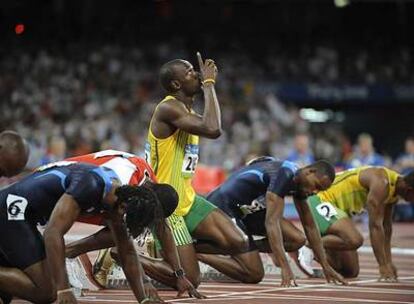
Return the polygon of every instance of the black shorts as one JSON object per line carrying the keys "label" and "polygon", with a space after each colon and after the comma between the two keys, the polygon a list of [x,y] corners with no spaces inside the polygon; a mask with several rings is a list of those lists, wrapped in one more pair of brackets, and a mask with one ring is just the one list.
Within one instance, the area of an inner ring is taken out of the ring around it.
{"label": "black shorts", "polygon": [[238,208],[233,207],[233,205],[221,194],[219,188],[207,195],[207,200],[212,203],[228,215],[244,233],[248,236],[249,242],[249,251],[253,251],[258,249],[254,242],[253,235],[263,236],[267,236],[265,226],[264,227],[265,219],[265,210],[260,211],[249,215],[245,217]]}
{"label": "black shorts", "polygon": [[0,231],[1,235],[0,240],[0,265],[7,267],[15,267],[23,270],[36,263],[45,259],[45,250],[43,238],[36,226],[36,224],[23,220],[9,220],[7,212],[7,204],[6,202],[8,194],[7,189],[0,192]]}

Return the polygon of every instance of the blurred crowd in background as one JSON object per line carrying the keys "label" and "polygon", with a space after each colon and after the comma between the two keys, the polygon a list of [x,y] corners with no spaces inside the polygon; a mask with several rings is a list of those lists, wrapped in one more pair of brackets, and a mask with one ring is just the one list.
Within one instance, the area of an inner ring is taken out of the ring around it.
{"label": "blurred crowd in background", "polygon": [[[67,156],[83,154],[104,149],[119,149],[142,155],[152,111],[163,95],[158,82],[158,68],[173,56],[180,58],[192,57],[182,48],[160,44],[146,49],[109,46],[88,50],[78,46],[61,49],[26,51],[16,51],[2,54],[0,61],[0,110],[2,114],[1,129],[17,129],[29,142],[32,149],[28,168],[34,168],[45,163],[58,160]],[[222,54],[216,59],[220,69],[217,89],[221,106],[224,134],[217,140],[202,140],[201,162],[208,165],[221,166],[230,171],[240,167],[251,155],[270,155],[299,162],[304,165],[315,159],[328,159],[339,168],[348,168],[366,164],[394,166],[399,172],[413,165],[414,145],[411,137],[405,142],[398,143],[402,156],[393,159],[383,151],[375,152],[375,138],[365,133],[361,134],[352,143],[338,123],[312,124],[302,118],[298,106],[280,101],[274,94],[261,92],[255,88],[263,82],[277,81],[271,73],[267,74],[259,65],[255,65],[242,55],[232,54]],[[199,110],[204,107],[201,95],[196,104]],[[316,59],[310,56],[308,65],[312,65]]]}
{"label": "blurred crowd in background", "polygon": [[[27,0],[0,2],[0,30],[8,47],[0,48],[0,130],[13,129],[22,134],[30,144],[29,171],[40,165],[68,157],[106,149],[117,149],[143,156],[149,122],[154,108],[164,95],[158,83],[158,71],[162,64],[172,59],[181,58],[193,61],[198,50],[205,56],[214,58],[219,68],[217,88],[222,113],[223,135],[217,140],[201,140],[200,164],[222,167],[227,172],[233,171],[255,156],[270,155],[296,162],[301,166],[321,158],[329,160],[340,170],[363,165],[385,165],[403,173],[414,168],[414,139],[409,137],[414,129],[411,122],[402,122],[395,113],[402,113],[408,117],[413,110],[412,101],[402,104],[389,100],[380,117],[375,117],[380,104],[357,101],[353,111],[360,114],[359,122],[346,116],[321,123],[310,122],[302,114],[303,105],[282,99],[269,87],[284,83],[332,85],[354,84],[380,87],[398,85],[414,86],[413,28],[414,5],[404,2],[379,4],[373,9],[369,3],[355,4],[341,10],[334,7],[331,1],[170,1],[122,1],[96,0],[82,1],[52,0],[39,3]],[[325,101],[324,107],[337,112],[338,101]],[[18,20],[27,30],[18,34],[11,30]],[[200,113],[204,107],[201,95],[196,102],[196,108]],[[0,186],[13,181],[2,179]]]}

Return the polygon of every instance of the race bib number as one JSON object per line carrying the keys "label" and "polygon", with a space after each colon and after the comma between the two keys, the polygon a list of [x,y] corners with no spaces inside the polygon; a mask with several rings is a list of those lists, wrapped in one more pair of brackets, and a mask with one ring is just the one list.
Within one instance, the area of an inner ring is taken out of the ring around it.
{"label": "race bib number", "polygon": [[7,197],[6,201],[7,207],[8,220],[13,221],[18,221],[25,220],[25,211],[28,204],[28,202],[26,198],[19,196],[11,194],[10,193]]}
{"label": "race bib number", "polygon": [[199,159],[198,154],[199,146],[197,145],[193,145],[189,144],[185,146],[185,152],[184,159],[182,167],[182,172],[183,176],[188,177],[194,175],[197,164]]}
{"label": "race bib number", "polygon": [[37,168],[36,171],[43,171],[50,168],[57,167],[69,166],[69,165],[77,163],[76,161],[57,161],[59,162],[55,162],[44,165]]}
{"label": "race bib number", "polygon": [[244,216],[245,215],[251,214],[265,209],[264,201],[262,200],[253,200],[251,204],[249,205],[242,205],[241,204],[240,209]]}
{"label": "race bib number", "polygon": [[335,208],[331,203],[327,202],[323,202],[323,203],[316,206],[316,209],[320,215],[324,217],[325,219],[329,221],[330,220],[332,216],[336,216],[337,214],[337,212]]}

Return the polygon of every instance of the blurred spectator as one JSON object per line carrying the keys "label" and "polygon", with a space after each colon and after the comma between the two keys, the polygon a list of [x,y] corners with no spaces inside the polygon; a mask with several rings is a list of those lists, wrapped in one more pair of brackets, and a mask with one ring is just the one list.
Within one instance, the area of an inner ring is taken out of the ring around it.
{"label": "blurred spectator", "polygon": [[[157,83],[158,68],[164,61],[177,56],[192,59],[182,41],[172,39],[167,42],[128,46],[114,45],[72,44],[49,47],[33,45],[29,48],[11,48],[8,52],[0,50],[0,111],[2,115],[0,127],[14,128],[30,142],[31,152],[28,168],[34,168],[43,163],[62,159],[62,153],[53,153],[47,138],[63,138],[66,143],[64,154],[71,155],[85,154],[105,148],[121,149],[138,154],[142,153],[150,117],[157,101],[163,98]],[[261,63],[253,60],[248,50],[241,52],[220,48],[212,51],[220,69],[220,77],[217,84],[222,113],[223,136],[214,141],[202,140],[200,160],[204,164],[222,166],[230,171],[242,165],[248,154],[270,155],[283,159],[287,157],[304,165],[312,161],[314,156],[328,159],[335,163],[341,163],[342,154],[340,146],[341,128],[322,124],[317,129],[302,117],[298,107],[278,99],[273,89],[278,83],[286,81],[301,81],[307,83],[345,82],[354,79],[364,83],[366,74],[375,75],[370,78],[377,80],[379,71],[366,71],[375,65],[365,49],[346,58],[356,63],[345,70],[341,65],[342,50],[331,46],[310,45],[295,57],[284,49],[274,48]],[[360,147],[354,156],[357,160],[357,165],[379,163],[370,161],[372,156]],[[403,57],[407,66],[411,66],[413,61],[410,51],[401,56],[389,57],[397,62]],[[294,134],[307,134],[296,139],[291,141]],[[406,73],[407,83],[411,81],[412,73]],[[200,99],[196,103],[202,112],[203,105]],[[314,151],[309,151],[309,142],[313,144]],[[385,62],[380,64],[392,66],[401,66]],[[372,139],[368,149],[372,148]]]}
{"label": "blurred spectator", "polygon": [[414,137],[408,137],[405,142],[405,153],[399,156],[397,159],[395,163],[395,170],[403,174],[408,173],[408,171],[413,170],[414,170]]}
{"label": "blurred spectator", "polygon": [[352,168],[369,165],[374,166],[383,166],[385,163],[383,156],[375,152],[372,136],[366,133],[361,133],[358,137],[358,142],[353,154],[349,160],[347,164],[347,168]]}
{"label": "blurred spectator", "polygon": [[66,139],[60,136],[53,136],[49,141],[48,148],[46,154],[42,157],[40,161],[40,165],[44,165],[49,163],[58,161],[63,160],[66,156]]}
{"label": "blurred spectator", "polygon": [[[399,156],[395,163],[395,170],[403,174],[407,174],[412,170],[414,170],[414,137],[408,137],[405,141],[405,153]],[[394,212],[394,220],[399,221],[412,221],[414,218],[414,204],[404,201],[400,201],[400,203],[396,205]]]}
{"label": "blurred spectator", "polygon": [[309,146],[309,136],[306,134],[296,134],[294,140],[294,146],[293,150],[291,150],[287,157],[287,160],[296,163],[299,167],[303,167],[308,165],[314,162],[314,156]]}

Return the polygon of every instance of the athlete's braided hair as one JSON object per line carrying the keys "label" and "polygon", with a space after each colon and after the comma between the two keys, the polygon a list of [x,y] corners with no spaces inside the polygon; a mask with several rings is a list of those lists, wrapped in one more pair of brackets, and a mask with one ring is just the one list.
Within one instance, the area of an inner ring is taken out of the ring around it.
{"label": "athlete's braided hair", "polygon": [[153,228],[164,219],[163,208],[157,196],[152,189],[146,187],[138,186],[124,185],[115,190],[115,194],[117,197],[119,203],[126,203],[126,208],[125,219],[126,225],[130,233],[134,236],[141,234],[146,227]]}

